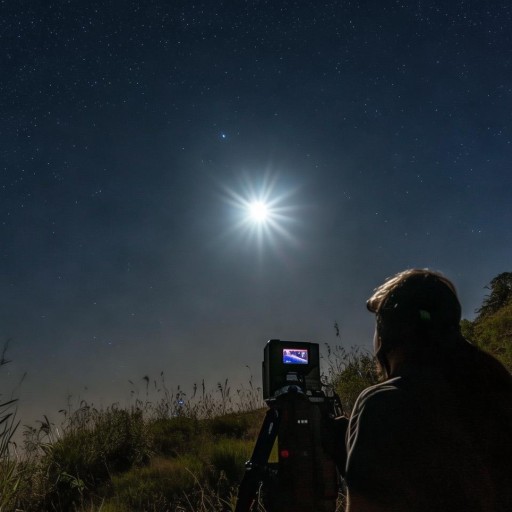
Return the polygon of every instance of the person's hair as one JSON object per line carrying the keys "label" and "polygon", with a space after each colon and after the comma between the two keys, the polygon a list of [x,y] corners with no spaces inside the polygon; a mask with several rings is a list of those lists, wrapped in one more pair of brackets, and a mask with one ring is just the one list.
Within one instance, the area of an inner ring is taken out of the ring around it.
{"label": "person's hair", "polygon": [[421,331],[438,330],[458,330],[461,317],[461,308],[454,285],[445,277],[441,274],[427,269],[409,269],[395,275],[375,290],[373,294],[367,302],[367,308],[372,312],[376,313],[378,322],[390,328],[394,325],[401,329],[405,326]]}
{"label": "person's hair", "polygon": [[367,308],[377,315],[377,332],[381,343],[376,356],[383,370],[389,374],[389,358],[393,351],[398,348],[402,350],[405,357],[421,365],[437,367],[446,380],[456,387],[469,386],[480,393],[496,392],[500,394],[506,390],[512,397],[512,377],[499,361],[464,339],[460,332],[461,307],[454,284],[441,274],[427,269],[409,269],[397,274],[378,287],[367,302]]}
{"label": "person's hair", "polygon": [[[454,304],[460,319],[460,305],[458,302],[456,290],[452,282],[445,277],[441,273],[426,269],[409,269],[398,273],[385,281],[382,285],[375,289],[373,295],[367,300],[367,307],[371,312],[378,313],[384,309],[397,308],[397,301],[406,299],[404,291],[410,295],[408,298],[412,298],[413,293],[417,295],[421,292],[421,288],[427,288],[430,283],[435,283],[446,287],[456,301]],[[417,288],[412,292],[410,284]]]}

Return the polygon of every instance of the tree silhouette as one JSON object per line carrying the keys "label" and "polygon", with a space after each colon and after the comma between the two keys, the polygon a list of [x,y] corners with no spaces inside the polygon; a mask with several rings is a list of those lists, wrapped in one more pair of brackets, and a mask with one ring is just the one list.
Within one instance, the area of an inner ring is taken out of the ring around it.
{"label": "tree silhouette", "polygon": [[477,316],[478,314],[476,321],[495,313],[510,302],[512,299],[512,272],[503,272],[491,280],[490,284],[486,288],[491,290],[491,293],[485,297],[482,306],[476,310]]}

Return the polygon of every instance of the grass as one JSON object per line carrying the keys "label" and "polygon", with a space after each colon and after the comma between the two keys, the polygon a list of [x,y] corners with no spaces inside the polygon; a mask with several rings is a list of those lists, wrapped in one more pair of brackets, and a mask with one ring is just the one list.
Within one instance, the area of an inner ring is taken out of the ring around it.
{"label": "grass", "polygon": [[[24,457],[15,457],[10,441],[17,426],[12,408],[16,400],[0,403],[0,427],[2,454],[0,461],[0,512],[15,511],[77,511],[170,510],[225,510],[230,508],[245,461],[249,457],[263,414],[260,390],[251,385],[232,394],[227,380],[212,391],[207,391],[204,382],[195,387],[189,400],[183,390],[167,391],[162,373],[160,382],[152,387],[158,394],[157,398],[151,395],[150,380],[144,377],[143,383],[147,384],[143,398],[134,395],[133,405],[124,409],[116,405],[100,409],[83,401],[75,410],[63,410],[64,419],[58,429],[45,417],[37,425],[24,428]],[[260,405],[260,410],[247,412],[248,405]]]}
{"label": "grass", "polygon": [[218,441],[209,448],[209,458],[219,478],[223,477],[229,482],[239,482],[244,474],[244,464],[251,456],[254,445],[253,440],[234,439],[226,438]]}
{"label": "grass", "polygon": [[[17,454],[13,453],[11,441],[19,423],[16,419],[16,399],[12,399],[3,400],[0,394],[0,511],[12,509],[15,504],[17,496],[20,491],[20,487],[22,479],[22,467],[18,462]],[[10,362],[6,357],[6,353],[8,346],[8,342],[6,342],[2,350],[0,357],[0,367],[6,366]]]}
{"label": "grass", "polygon": [[339,345],[332,347],[326,344],[328,370],[326,378],[329,386],[331,386],[338,395],[341,401],[345,414],[349,415],[354,405],[357,398],[362,390],[369,386],[378,383],[380,376],[373,355],[357,347],[347,350],[343,347]]}
{"label": "grass", "polygon": [[113,497],[106,502],[111,506],[123,510],[142,510],[152,507],[163,509],[172,506],[184,506],[199,489],[198,482],[204,480],[206,470],[205,463],[196,457],[191,455],[171,459],[155,457],[151,460],[150,464],[144,467],[135,467],[124,473],[113,475],[109,492]]}
{"label": "grass", "polygon": [[[208,392],[204,382],[194,387],[189,397],[181,388],[169,390],[162,373],[157,381],[144,376],[141,387],[132,382],[133,404],[125,409],[115,405],[101,409],[82,401],[75,409],[62,410],[63,422],[58,429],[45,417],[37,425],[25,427],[23,457],[13,451],[10,441],[17,426],[13,409],[15,401],[0,403],[1,450],[0,467],[0,512],[21,511],[122,512],[181,511],[200,512],[233,510],[236,500],[237,487],[244,473],[244,464],[250,457],[266,411],[261,398],[261,390],[252,384],[233,391],[227,380]],[[325,380],[343,394],[346,408],[353,400],[353,395],[368,384],[367,379],[371,376],[369,356],[362,354],[353,355],[336,348],[328,353],[329,370]]]}

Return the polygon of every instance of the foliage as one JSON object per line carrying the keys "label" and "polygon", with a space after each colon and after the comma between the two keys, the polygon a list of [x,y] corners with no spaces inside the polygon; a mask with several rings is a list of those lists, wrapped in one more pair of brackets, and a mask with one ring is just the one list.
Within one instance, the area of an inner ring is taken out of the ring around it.
{"label": "foliage", "polygon": [[468,340],[473,340],[474,338],[474,322],[470,321],[466,319],[462,319],[460,323],[460,327],[462,336]]}
{"label": "foliage", "polygon": [[[24,510],[79,511],[109,510],[118,512],[132,510],[175,510],[177,506],[189,511],[226,510],[233,498],[233,490],[247,457],[247,450],[251,450],[263,416],[263,411],[245,412],[248,406],[261,405],[261,390],[250,385],[232,394],[227,380],[217,386],[215,394],[205,391],[204,381],[200,389],[196,385],[190,399],[182,390],[168,391],[161,373],[161,382],[153,385],[160,395],[156,401],[151,399],[149,377],[142,378],[146,389],[145,400],[141,400],[134,391],[134,405],[124,408],[114,405],[105,409],[96,409],[93,405],[82,402],[77,409],[62,410],[65,422],[58,428],[45,416],[37,427],[26,426],[24,460],[17,461],[10,457],[6,458],[14,474],[22,474],[23,478],[16,488],[21,496],[16,503]],[[230,453],[228,440],[215,450],[215,442],[237,437]],[[242,451],[236,441],[243,437],[247,440]],[[0,508],[2,512],[15,508]]]}
{"label": "foliage", "polygon": [[134,468],[126,472],[112,476],[111,485],[111,492],[113,496],[109,501],[127,510],[146,510],[151,506],[159,505],[162,510],[170,509],[170,504],[176,505],[177,502],[186,500],[186,496],[193,493],[198,481],[204,480],[205,467],[199,458],[192,456],[184,456],[170,459],[162,458],[154,458],[148,466],[139,468]]}
{"label": "foliage", "polygon": [[176,390],[168,389],[163,371],[160,373],[160,382],[154,381],[152,386],[158,395],[156,399],[150,400],[150,379],[146,376],[142,379],[146,384],[146,394],[145,401],[141,401],[138,397],[138,391],[133,381],[128,381],[136,388],[132,390],[132,395],[137,397],[138,407],[142,409],[150,416],[155,419],[165,419],[177,417],[198,418],[204,419],[216,417],[231,413],[251,411],[263,407],[261,388],[254,386],[252,374],[249,378],[249,387],[241,386],[233,393],[228,379],[217,384],[215,393],[208,391],[204,379],[199,386],[195,382],[190,396],[178,386]]}
{"label": "foliage", "polygon": [[194,451],[199,445],[199,439],[203,431],[200,421],[194,417],[178,416],[173,418],[161,418],[149,423],[148,427],[152,440],[152,446],[155,453],[165,456],[173,457]]}
{"label": "foliage", "polygon": [[103,411],[99,411],[85,404],[70,417],[64,436],[56,441],[42,446],[44,454],[41,461],[47,481],[45,501],[48,507],[60,509],[70,509],[73,504],[80,503],[103,483],[109,480],[112,474],[128,470],[135,465],[142,465],[150,459],[149,442],[141,410],[123,410],[113,406]]}
{"label": "foliage", "polygon": [[226,438],[218,441],[210,447],[209,459],[215,470],[215,477],[219,477],[223,476],[229,483],[234,484],[240,482],[243,475],[246,461],[250,458],[254,446],[254,442],[240,439],[234,439]]}
{"label": "foliage", "polygon": [[503,272],[491,280],[489,284],[486,288],[490,289],[491,293],[485,297],[482,306],[476,311],[478,315],[476,320],[478,321],[496,313],[501,309],[512,301],[512,272]]}
{"label": "foliage", "polygon": [[484,350],[490,353],[498,359],[512,372],[512,272],[503,272],[493,279],[488,286],[491,292],[484,300],[482,307],[477,310],[478,315],[473,322],[463,318],[460,325],[463,336]]}
{"label": "foliage", "polygon": [[349,351],[340,346],[331,347],[327,344],[327,351],[328,373],[326,377],[328,383],[335,391],[339,395],[345,414],[349,414],[357,398],[363,389],[375,384],[379,381],[379,373],[373,356],[357,347],[353,348]]}
{"label": "foliage", "polygon": [[206,421],[206,427],[211,434],[215,437],[227,437],[239,439],[246,437],[254,420],[250,414],[244,413],[232,413],[213,418]]}
{"label": "foliage", "polygon": [[[17,429],[19,423],[16,419],[15,409],[14,409],[17,399],[0,400],[0,511],[8,510],[14,507],[18,497],[22,480],[21,466],[17,462],[17,458],[11,454],[11,444],[12,438]],[[0,356],[0,367],[2,367],[10,362],[6,357],[6,353],[9,343],[5,343]]]}
{"label": "foliage", "polygon": [[512,372],[512,302],[510,302],[494,313],[478,318],[473,322],[465,321],[461,329],[465,337],[484,350],[492,354],[498,359]]}
{"label": "foliage", "polygon": [[2,456],[0,460],[0,511],[9,510],[13,509],[15,506],[21,486],[22,480],[20,472],[20,467],[17,463],[16,459],[11,458],[7,456]]}

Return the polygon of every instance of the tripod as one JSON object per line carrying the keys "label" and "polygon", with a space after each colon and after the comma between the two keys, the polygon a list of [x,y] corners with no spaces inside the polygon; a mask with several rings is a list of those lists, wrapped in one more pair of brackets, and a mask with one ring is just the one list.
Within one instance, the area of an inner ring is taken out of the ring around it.
{"label": "tripod", "polygon": [[[339,478],[334,457],[339,441],[333,419],[342,410],[338,397],[327,397],[321,390],[307,395],[294,386],[290,386],[286,392],[267,401],[269,407],[264,420],[250,460],[246,464],[246,470],[240,485],[235,512],[252,512],[259,496],[267,512],[334,512],[339,488]],[[278,463],[268,462],[277,436],[278,442]]]}

